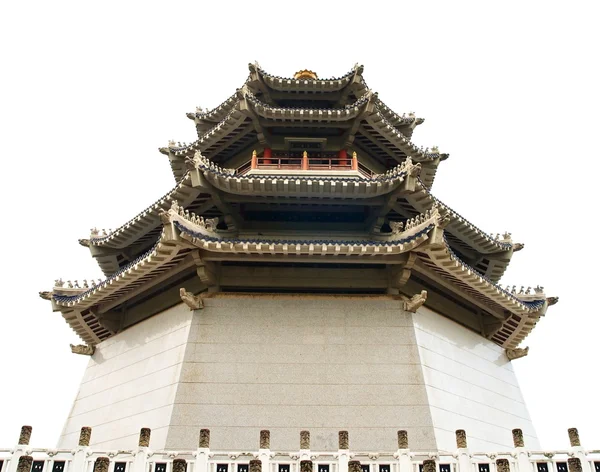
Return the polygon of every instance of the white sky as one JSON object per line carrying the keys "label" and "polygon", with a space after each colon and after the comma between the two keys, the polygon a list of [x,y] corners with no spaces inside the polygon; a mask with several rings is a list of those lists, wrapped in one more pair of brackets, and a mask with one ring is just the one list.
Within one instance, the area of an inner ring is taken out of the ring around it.
{"label": "white sky", "polygon": [[530,355],[513,363],[543,448],[567,448],[567,427],[578,427],[585,447],[600,449],[599,373],[600,318],[596,298],[598,257],[597,227],[598,139],[600,96],[598,2],[351,2],[156,2],[8,1],[0,3],[0,131],[2,135],[0,186],[4,208],[0,246],[3,251],[2,312],[0,316],[0,447],[14,446],[21,424],[33,424],[32,445],[54,448],[88,360],[70,353],[69,343],[79,343],[77,336],[36,292],[50,289],[55,278],[90,278],[101,274],[86,248],[78,246],[77,238],[88,237],[90,227],[117,227],[168,191],[174,183],[166,157],[156,150],[170,140],[193,141],[196,129],[184,113],[219,104],[241,86],[248,74],[247,63],[257,60],[270,73],[287,76],[302,68],[314,69],[323,78],[343,75],[357,62],[364,64],[367,83],[397,113],[413,111],[427,120],[414,134],[414,143],[450,152],[450,159],[440,165],[433,194],[491,234],[508,230],[526,249],[516,254],[502,283],[545,286],[547,294],[560,296],[560,303],[552,308],[523,345],[530,345]]}

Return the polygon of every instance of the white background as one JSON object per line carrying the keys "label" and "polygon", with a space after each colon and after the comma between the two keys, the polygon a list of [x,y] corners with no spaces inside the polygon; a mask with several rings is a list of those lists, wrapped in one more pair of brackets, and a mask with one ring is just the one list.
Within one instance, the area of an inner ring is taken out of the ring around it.
{"label": "white background", "polygon": [[530,355],[514,364],[543,448],[568,447],[567,427],[578,426],[584,447],[600,448],[598,396],[600,322],[597,297],[598,240],[596,208],[600,151],[597,138],[599,97],[597,2],[309,2],[90,2],[47,1],[4,1],[0,6],[0,103],[2,222],[2,310],[0,314],[0,447],[15,445],[21,424],[33,424],[32,445],[54,447],[82,376],[88,358],[71,354],[68,344],[78,342],[76,335],[36,292],[50,289],[55,278],[80,279],[101,276],[96,264],[76,239],[88,237],[90,227],[118,227],[169,190],[174,183],[166,157],[156,150],[170,139],[189,142],[195,139],[195,128],[184,112],[218,105],[245,82],[248,62],[256,61],[270,73],[288,77],[301,68],[314,69],[321,78],[343,75],[357,62],[364,64],[367,84],[398,113],[414,111],[427,121],[415,131],[413,142],[452,154],[439,168],[433,194],[490,234],[508,230],[527,247],[515,255],[502,283],[545,286],[547,294],[560,296],[560,303],[551,309],[524,344],[530,346]]}

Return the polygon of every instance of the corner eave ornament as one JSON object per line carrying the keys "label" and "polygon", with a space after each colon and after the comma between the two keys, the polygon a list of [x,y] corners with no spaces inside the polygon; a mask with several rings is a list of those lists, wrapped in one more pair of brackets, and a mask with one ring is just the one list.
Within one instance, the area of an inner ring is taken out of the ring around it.
{"label": "corner eave ornament", "polygon": [[506,354],[509,360],[513,360],[527,356],[529,351],[529,347],[524,348],[507,349]]}
{"label": "corner eave ornament", "polygon": [[422,290],[419,294],[415,294],[410,298],[402,296],[403,302],[404,300],[403,309],[408,312],[416,313],[417,309],[423,305],[427,299],[427,290]]}
{"label": "corner eave ornament", "polygon": [[201,296],[195,296],[193,293],[189,292],[184,288],[180,288],[180,296],[182,301],[186,305],[192,310],[198,310],[203,308],[204,306]]}
{"label": "corner eave ornament", "polygon": [[84,345],[83,344],[77,345],[70,344],[71,352],[75,354],[83,355],[87,355],[89,356],[93,355],[95,351],[95,347],[94,346]]}

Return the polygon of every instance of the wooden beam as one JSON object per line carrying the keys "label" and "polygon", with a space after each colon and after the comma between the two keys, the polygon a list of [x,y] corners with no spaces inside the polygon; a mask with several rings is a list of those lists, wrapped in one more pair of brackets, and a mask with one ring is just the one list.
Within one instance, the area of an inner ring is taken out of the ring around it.
{"label": "wooden beam", "polygon": [[288,263],[297,263],[302,264],[306,263],[341,264],[406,264],[407,260],[405,254],[387,256],[383,255],[377,256],[348,256],[344,255],[304,256],[286,255],[254,254],[231,253],[211,252],[202,250],[201,254],[204,261],[211,261],[218,262],[222,261],[239,262],[254,262],[259,263],[263,262]]}

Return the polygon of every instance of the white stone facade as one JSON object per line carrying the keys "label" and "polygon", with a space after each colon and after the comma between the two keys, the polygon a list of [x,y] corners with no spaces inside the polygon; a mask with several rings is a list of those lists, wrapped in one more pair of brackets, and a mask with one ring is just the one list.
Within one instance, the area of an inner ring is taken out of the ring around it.
{"label": "white stone facade", "polygon": [[396,450],[396,430],[407,429],[411,450],[455,450],[454,429],[466,429],[472,450],[493,450],[512,445],[511,428],[522,428],[529,448],[538,444],[511,365],[499,347],[471,331],[423,307],[415,315],[402,311],[402,301],[383,296],[259,295],[227,294],[205,299],[205,309],[193,312],[181,304],[131,327],[99,345],[90,362],[58,447],[75,447],[81,426],[93,426],[91,446],[112,449],[134,448],[141,427],[152,428],[152,449],[195,449],[200,428],[211,429],[211,448],[223,450],[255,450],[261,428],[271,430],[271,450],[298,450],[300,429],[310,430],[312,450],[337,450],[337,431],[349,429],[351,449],[360,450]]}
{"label": "white stone facade", "polygon": [[152,442],[155,447],[164,447],[172,415],[173,406],[193,315],[186,306],[181,304],[150,318],[99,344],[88,365],[75,401],[57,447],[76,447],[81,426],[93,426],[92,444],[96,447],[111,449],[127,449],[137,445],[140,427],[152,428]]}
{"label": "white stone facade", "polygon": [[413,316],[416,336],[437,444],[440,450],[452,450],[456,447],[455,432],[459,428],[467,431],[470,450],[485,451],[509,449],[513,447],[511,430],[517,428],[522,429],[526,446],[533,449],[539,449],[539,443],[510,361],[502,348],[469,329],[422,306]]}

